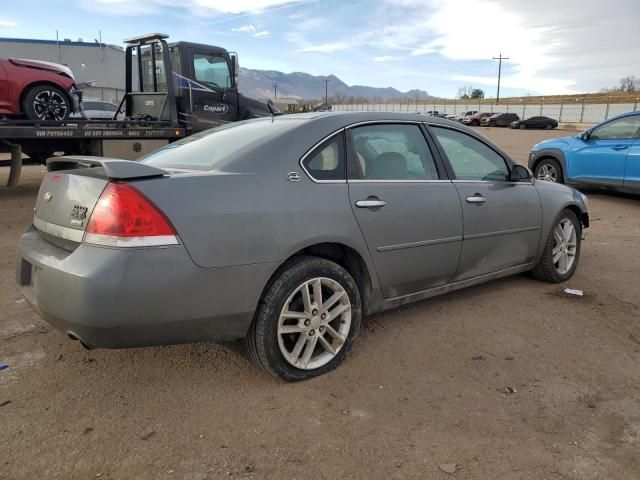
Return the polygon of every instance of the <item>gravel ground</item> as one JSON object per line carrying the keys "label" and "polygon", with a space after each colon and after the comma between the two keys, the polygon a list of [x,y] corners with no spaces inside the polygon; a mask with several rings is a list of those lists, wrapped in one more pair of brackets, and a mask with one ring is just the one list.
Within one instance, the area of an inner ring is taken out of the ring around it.
{"label": "gravel ground", "polygon": [[[255,370],[238,344],[200,344],[144,349],[87,351],[41,321],[21,298],[13,281],[17,238],[29,222],[43,167],[27,166],[20,186],[10,191],[0,186],[0,362],[10,365],[0,373],[0,478],[203,479],[207,478],[510,479],[640,479],[640,368],[640,199],[589,193],[592,227],[587,232],[577,273],[567,286],[585,290],[584,298],[566,297],[562,286],[540,283],[525,276],[512,277],[426,301],[368,319],[350,357],[339,369],[318,379],[296,384],[283,384]],[[520,161],[525,162],[530,146],[543,138],[564,133],[480,129]],[[0,167],[0,185],[5,184],[9,169]]]}

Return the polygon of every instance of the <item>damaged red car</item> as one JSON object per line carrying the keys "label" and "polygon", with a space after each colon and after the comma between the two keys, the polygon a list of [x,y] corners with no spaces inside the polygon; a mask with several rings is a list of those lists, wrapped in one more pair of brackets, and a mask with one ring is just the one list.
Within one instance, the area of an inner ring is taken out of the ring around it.
{"label": "damaged red car", "polygon": [[36,60],[9,58],[0,60],[0,117],[24,118],[43,121],[47,120],[58,121],[67,119],[71,113],[80,111],[81,93],[77,88],[73,72],[66,66],[54,63]]}

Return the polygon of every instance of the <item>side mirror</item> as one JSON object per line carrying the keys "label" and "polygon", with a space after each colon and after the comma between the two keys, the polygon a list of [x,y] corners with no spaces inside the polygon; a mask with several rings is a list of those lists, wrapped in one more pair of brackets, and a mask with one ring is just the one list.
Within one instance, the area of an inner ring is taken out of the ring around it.
{"label": "side mirror", "polygon": [[584,141],[588,140],[590,136],[591,132],[589,130],[585,130],[579,134],[579,138]]}
{"label": "side mirror", "polygon": [[510,181],[514,182],[525,181],[529,181],[533,176],[533,174],[528,168],[518,164],[516,164],[512,169],[510,175]]}
{"label": "side mirror", "polygon": [[236,53],[231,53],[231,64],[233,83],[233,87],[237,86],[237,82],[239,71],[239,62],[238,57]]}

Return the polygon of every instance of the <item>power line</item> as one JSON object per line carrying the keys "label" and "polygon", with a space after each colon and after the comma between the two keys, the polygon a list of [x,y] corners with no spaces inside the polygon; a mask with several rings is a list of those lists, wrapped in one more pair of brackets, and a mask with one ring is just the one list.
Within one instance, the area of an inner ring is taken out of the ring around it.
{"label": "power line", "polygon": [[509,60],[509,57],[503,57],[501,52],[500,52],[498,57],[493,57],[493,60],[499,60],[498,78],[497,87],[496,104],[499,104],[500,92],[501,69],[502,61],[505,60]]}

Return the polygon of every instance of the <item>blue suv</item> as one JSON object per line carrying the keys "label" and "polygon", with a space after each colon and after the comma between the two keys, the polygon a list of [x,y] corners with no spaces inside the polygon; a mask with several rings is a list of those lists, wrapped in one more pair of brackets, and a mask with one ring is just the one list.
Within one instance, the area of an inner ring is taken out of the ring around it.
{"label": "blue suv", "polygon": [[631,193],[640,193],[640,112],[633,112],[614,117],[598,125],[571,137],[562,137],[543,141],[534,146],[530,153],[528,165],[538,179],[578,186],[593,187],[603,187]]}

